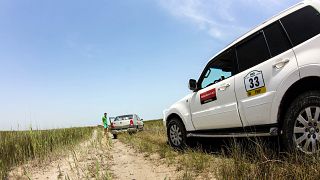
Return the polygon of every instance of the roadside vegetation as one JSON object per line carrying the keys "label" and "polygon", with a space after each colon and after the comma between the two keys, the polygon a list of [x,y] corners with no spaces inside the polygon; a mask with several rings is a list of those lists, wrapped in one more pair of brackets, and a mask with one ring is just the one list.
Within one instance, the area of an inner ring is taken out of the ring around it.
{"label": "roadside vegetation", "polygon": [[161,159],[164,159],[167,164],[176,166],[178,171],[182,171],[181,179],[195,179],[199,178],[208,179],[212,178],[219,179],[308,179],[320,179],[320,175],[319,156],[308,156],[297,153],[288,154],[284,153],[278,153],[276,143],[270,143],[264,139],[229,139],[219,140],[209,139],[199,142],[194,148],[190,148],[184,151],[177,151],[171,148],[167,143],[166,133],[161,120],[145,122],[144,131],[132,135],[124,134],[119,136],[119,140],[132,146],[141,152],[145,153],[145,157],[155,153],[159,155]]}
{"label": "roadside vegetation", "polygon": [[94,127],[84,127],[80,128],[68,128],[64,129],[44,130],[15,131],[0,132],[0,179],[5,179],[6,176],[11,167],[19,165],[25,163],[29,160],[36,159],[40,161],[46,158],[50,154],[58,150],[69,147],[78,143],[83,140],[89,139],[92,135]]}

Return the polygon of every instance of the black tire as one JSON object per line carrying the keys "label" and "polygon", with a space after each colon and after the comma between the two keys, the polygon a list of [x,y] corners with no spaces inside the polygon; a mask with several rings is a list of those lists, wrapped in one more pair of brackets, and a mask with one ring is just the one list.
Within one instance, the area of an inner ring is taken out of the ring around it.
{"label": "black tire", "polygon": [[306,154],[312,154],[320,152],[320,132],[319,134],[320,126],[320,119],[319,115],[320,107],[320,91],[307,91],[296,98],[291,104],[288,108],[284,118],[284,122],[283,122],[281,139],[284,150],[291,152],[297,150]]}
{"label": "black tire", "polygon": [[117,134],[113,134],[113,138],[116,139],[117,139]]}
{"label": "black tire", "polygon": [[179,149],[181,150],[186,148],[187,147],[187,143],[186,130],[184,125],[179,119],[175,118],[173,118],[168,122],[167,129],[167,135],[169,143],[173,148]]}

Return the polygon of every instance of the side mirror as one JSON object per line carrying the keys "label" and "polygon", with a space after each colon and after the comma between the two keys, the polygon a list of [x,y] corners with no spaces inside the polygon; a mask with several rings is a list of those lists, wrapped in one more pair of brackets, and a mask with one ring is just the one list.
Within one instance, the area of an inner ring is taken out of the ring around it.
{"label": "side mirror", "polygon": [[197,81],[193,79],[190,79],[189,82],[189,89],[193,91],[195,91],[197,88]]}

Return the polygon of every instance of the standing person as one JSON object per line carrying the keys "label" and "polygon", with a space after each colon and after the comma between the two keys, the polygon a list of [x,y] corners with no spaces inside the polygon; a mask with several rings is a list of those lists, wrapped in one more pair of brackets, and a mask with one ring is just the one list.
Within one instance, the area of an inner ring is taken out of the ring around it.
{"label": "standing person", "polygon": [[107,113],[104,113],[104,117],[103,115],[102,120],[104,128],[104,132],[107,137],[108,135],[108,126]]}

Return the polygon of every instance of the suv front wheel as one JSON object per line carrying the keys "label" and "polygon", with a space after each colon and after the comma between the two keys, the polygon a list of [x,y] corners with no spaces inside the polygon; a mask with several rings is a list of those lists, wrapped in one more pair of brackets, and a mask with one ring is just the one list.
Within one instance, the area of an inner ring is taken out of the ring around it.
{"label": "suv front wheel", "polygon": [[282,138],[283,144],[285,149],[291,151],[296,149],[304,153],[309,154],[320,153],[320,91],[309,91],[297,97],[289,107],[286,113],[282,129],[283,131]]}
{"label": "suv front wheel", "polygon": [[186,140],[187,140],[185,127],[184,127],[183,123],[179,120],[175,118],[174,118],[170,120],[167,126],[167,134],[168,140],[171,146],[178,149],[184,149],[186,146]]}

